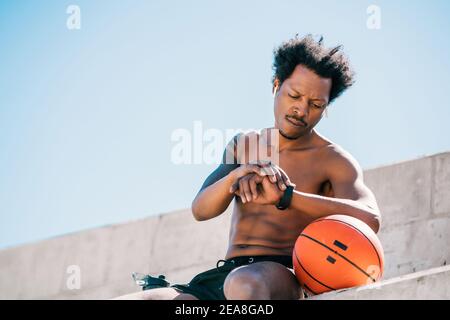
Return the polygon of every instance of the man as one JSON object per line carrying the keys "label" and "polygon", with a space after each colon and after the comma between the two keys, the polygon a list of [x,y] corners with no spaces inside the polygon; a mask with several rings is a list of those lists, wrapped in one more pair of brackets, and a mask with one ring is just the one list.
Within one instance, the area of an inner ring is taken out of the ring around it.
{"label": "man", "polygon": [[[309,35],[303,38],[296,37],[284,43],[274,51],[274,71],[273,84],[275,127],[260,132],[236,136],[225,150],[222,163],[206,180],[192,203],[192,211],[196,220],[201,221],[211,219],[223,213],[234,198],[229,245],[225,260],[218,261],[217,267],[195,276],[190,283],[149,290],[127,296],[123,298],[161,299],[303,299],[302,291],[292,271],[292,252],[297,237],[308,224],[318,218],[333,214],[342,214],[355,217],[365,222],[377,233],[380,226],[380,214],[374,195],[364,183],[362,171],[356,160],[341,147],[318,133],[314,128],[332,101],[353,84],[353,75],[347,59],[340,51],[340,46],[332,49],[324,48],[322,38],[317,42]],[[246,141],[256,137],[259,147],[262,140],[268,147],[273,144],[264,132],[275,132],[278,146],[277,162],[269,162],[258,157],[255,144],[246,144],[244,148],[237,147],[239,141]]]}

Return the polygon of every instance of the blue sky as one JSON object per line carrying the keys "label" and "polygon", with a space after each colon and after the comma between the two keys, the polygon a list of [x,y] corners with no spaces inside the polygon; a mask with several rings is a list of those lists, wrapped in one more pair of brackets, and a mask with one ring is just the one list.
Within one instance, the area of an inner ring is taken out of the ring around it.
{"label": "blue sky", "polygon": [[[260,128],[273,125],[271,86],[272,51],[277,45],[297,34],[323,34],[326,46],[342,44],[357,74],[356,84],[331,105],[328,117],[319,124],[318,131],[351,152],[364,169],[450,150],[449,109],[447,99],[450,88],[449,1],[142,1],[16,1],[0,2],[0,247],[7,247],[93,227],[136,219],[188,207],[203,181],[214,166],[203,164],[175,165],[171,160],[171,135],[178,127],[193,131],[194,121],[201,120],[204,129]],[[68,30],[66,8],[73,3],[81,8],[81,30]],[[367,7],[373,3],[381,8],[381,30],[367,29]]]}

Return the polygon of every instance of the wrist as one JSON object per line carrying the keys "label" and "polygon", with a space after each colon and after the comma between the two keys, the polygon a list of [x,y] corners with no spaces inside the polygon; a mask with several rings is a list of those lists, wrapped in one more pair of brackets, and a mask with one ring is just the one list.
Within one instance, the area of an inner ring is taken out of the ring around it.
{"label": "wrist", "polygon": [[239,179],[240,178],[239,173],[239,168],[237,168],[229,172],[229,173],[226,178],[227,182],[227,185],[230,187],[234,185]]}
{"label": "wrist", "polygon": [[229,172],[228,176],[227,174],[227,179],[230,184],[232,184],[236,181],[238,177],[237,176],[237,172],[236,170],[240,169],[238,168],[235,169]]}
{"label": "wrist", "polygon": [[275,205],[279,210],[284,210],[290,207],[293,195],[294,187],[292,186],[288,186],[284,192],[280,199]]}

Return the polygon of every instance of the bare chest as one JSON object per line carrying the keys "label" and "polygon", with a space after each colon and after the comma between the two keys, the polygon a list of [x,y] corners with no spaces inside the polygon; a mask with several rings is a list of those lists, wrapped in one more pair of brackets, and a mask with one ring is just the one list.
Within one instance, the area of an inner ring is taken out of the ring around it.
{"label": "bare chest", "polygon": [[284,152],[280,153],[279,162],[280,160],[279,166],[286,172],[290,179],[296,186],[296,190],[303,192],[323,195],[328,194],[329,196],[332,191],[332,187],[328,179],[326,171],[326,159],[324,159],[323,154],[318,150],[312,149],[314,150],[308,150],[292,152]]}
{"label": "bare chest", "polygon": [[[326,166],[327,161],[326,154],[321,146],[316,148],[310,148],[303,150],[287,150],[279,153],[279,161],[278,165],[284,170],[294,184],[296,184],[296,190],[303,192],[329,196],[332,196],[332,186],[327,177]],[[249,162],[253,162],[260,159],[253,157],[249,153],[248,158]]]}

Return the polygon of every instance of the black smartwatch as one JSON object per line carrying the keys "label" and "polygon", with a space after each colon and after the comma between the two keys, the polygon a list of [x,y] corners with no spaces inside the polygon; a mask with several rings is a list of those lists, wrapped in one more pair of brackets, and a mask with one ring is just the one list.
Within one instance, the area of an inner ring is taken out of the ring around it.
{"label": "black smartwatch", "polygon": [[285,190],[283,195],[277,205],[276,203],[276,208],[280,210],[284,210],[288,208],[290,205],[292,199],[294,187],[292,186],[287,186],[286,190]]}

